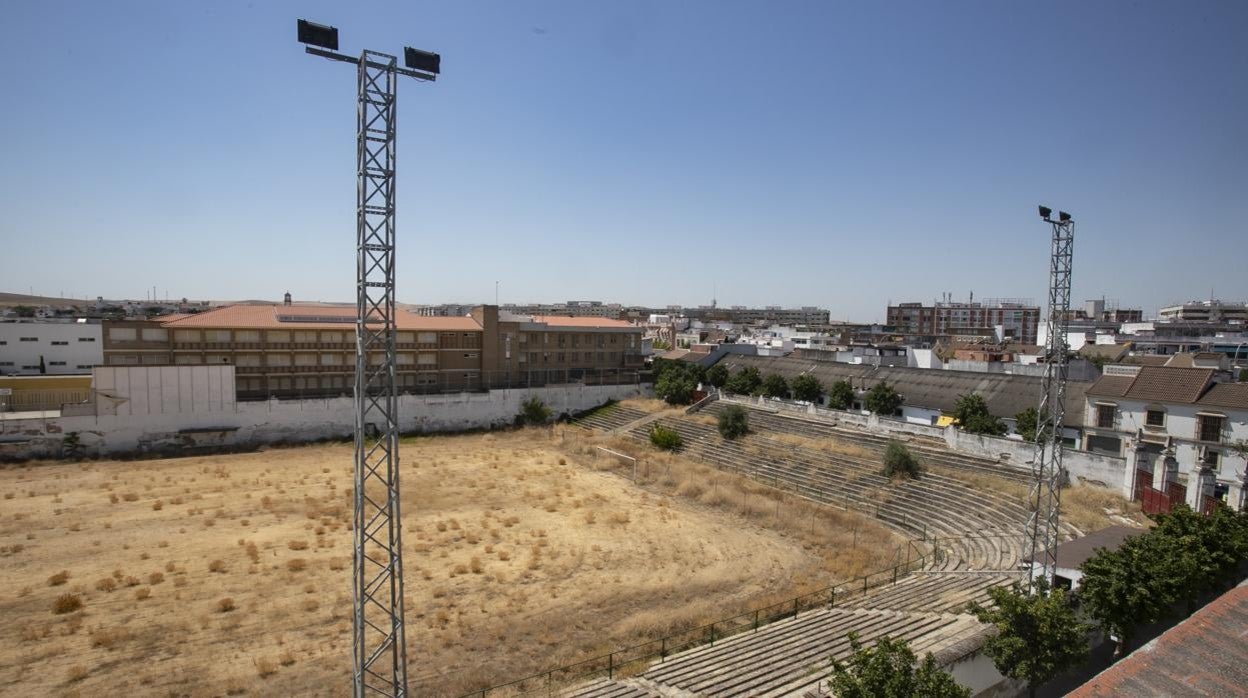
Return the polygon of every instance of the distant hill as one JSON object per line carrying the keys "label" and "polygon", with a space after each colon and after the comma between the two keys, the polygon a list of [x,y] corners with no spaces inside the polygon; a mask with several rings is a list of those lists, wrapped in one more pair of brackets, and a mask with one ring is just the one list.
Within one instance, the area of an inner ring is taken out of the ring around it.
{"label": "distant hill", "polygon": [[89,305],[91,301],[82,299],[45,297],[41,296],[33,296],[25,294],[7,293],[0,292],[0,306],[15,306],[19,305],[68,307],[76,305],[81,306]]}

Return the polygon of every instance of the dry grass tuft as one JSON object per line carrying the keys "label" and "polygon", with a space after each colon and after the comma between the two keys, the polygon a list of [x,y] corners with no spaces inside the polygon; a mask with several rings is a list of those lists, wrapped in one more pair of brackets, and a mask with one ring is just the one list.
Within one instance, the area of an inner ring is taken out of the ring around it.
{"label": "dry grass tuft", "polygon": [[80,596],[76,594],[69,593],[58,596],[55,600],[52,609],[55,614],[64,614],[76,611],[82,608],[83,604]]}
{"label": "dry grass tuft", "polygon": [[277,672],[277,663],[271,659],[266,657],[254,658],[252,663],[255,667],[258,675],[262,678],[267,678]]}
{"label": "dry grass tuft", "polygon": [[299,551],[305,550],[310,546],[306,540],[292,540],[287,542],[287,546],[290,550]]}
{"label": "dry grass tuft", "polygon": [[68,683],[74,683],[84,680],[89,674],[89,670],[84,665],[79,664],[73,666],[68,669],[66,679]]}
{"label": "dry grass tuft", "polygon": [[306,560],[302,558],[292,558],[286,562],[287,569],[292,572],[299,572],[304,570],[307,566]]}
{"label": "dry grass tuft", "polygon": [[231,597],[224,597],[217,602],[216,607],[217,611],[221,613],[225,613],[233,611],[237,608],[235,602]]}
{"label": "dry grass tuft", "polygon": [[50,576],[47,581],[49,586],[59,586],[65,584],[69,577],[69,571],[62,571]]}
{"label": "dry grass tuft", "polygon": [[215,559],[209,563],[208,568],[209,571],[215,573],[224,573],[226,570],[226,566],[223,560],[219,559]]}
{"label": "dry grass tuft", "polygon": [[111,577],[106,577],[99,580],[95,583],[95,588],[100,591],[107,592],[113,592],[117,587],[117,582]]}

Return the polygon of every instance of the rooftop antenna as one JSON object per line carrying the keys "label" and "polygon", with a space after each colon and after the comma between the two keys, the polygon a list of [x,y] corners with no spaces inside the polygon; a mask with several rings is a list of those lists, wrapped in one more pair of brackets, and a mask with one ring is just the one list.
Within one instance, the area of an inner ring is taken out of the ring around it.
{"label": "rooftop antenna", "polygon": [[401,544],[395,334],[395,191],[397,79],[400,75],[433,82],[440,71],[440,55],[408,47],[404,49],[404,68],[399,67],[397,56],[364,49],[357,57],[338,53],[338,28],[297,20],[297,36],[308,54],[354,65],[357,79],[357,150],[356,307],[354,407],[354,498],[352,591],[353,696],[408,696]]}

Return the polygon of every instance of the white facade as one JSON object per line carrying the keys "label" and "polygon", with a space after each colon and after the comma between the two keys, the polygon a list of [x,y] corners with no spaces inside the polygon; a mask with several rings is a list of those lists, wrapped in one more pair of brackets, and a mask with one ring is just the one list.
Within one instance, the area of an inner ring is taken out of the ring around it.
{"label": "white facade", "polygon": [[74,374],[89,374],[94,366],[103,363],[101,325],[97,323],[37,321],[33,322],[0,322],[0,375],[39,375],[41,357],[47,375]]}

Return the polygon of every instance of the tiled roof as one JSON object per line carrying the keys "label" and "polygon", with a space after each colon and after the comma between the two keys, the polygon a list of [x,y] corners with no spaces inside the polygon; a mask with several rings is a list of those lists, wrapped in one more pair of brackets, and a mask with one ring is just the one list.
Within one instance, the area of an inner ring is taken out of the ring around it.
{"label": "tiled roof", "polygon": [[1107,397],[1122,397],[1127,393],[1136,376],[1102,375],[1085,393],[1090,396]]}
{"label": "tiled roof", "polygon": [[1192,355],[1184,352],[1170,356],[1164,365],[1168,367],[1183,368],[1192,368],[1193,364]]}
{"label": "tiled roof", "polygon": [[[350,329],[356,313],[355,307],[280,305],[233,305],[162,322],[162,326],[176,329],[185,328],[296,329]],[[433,317],[419,316],[406,311],[396,310],[395,315],[396,328],[400,330],[449,330],[480,331],[480,325],[470,317]]]}
{"label": "tiled roof", "polygon": [[1121,344],[1086,344],[1077,351],[1081,356],[1088,357],[1102,357],[1111,361],[1117,361],[1121,359],[1131,347],[1131,343],[1125,343]]}
{"label": "tiled roof", "polygon": [[169,322],[191,316],[193,314],[187,313],[173,313],[152,318],[153,321],[164,323]]}
{"label": "tiled roof", "polygon": [[635,327],[630,323],[626,321],[596,317],[540,316],[535,314],[532,321],[546,324],[552,327],[610,328],[619,329]]}
{"label": "tiled roof", "polygon": [[1149,366],[1164,366],[1172,357],[1159,355],[1137,355],[1135,356],[1128,356],[1123,358],[1120,363]]}
{"label": "tiled roof", "polygon": [[1077,698],[1132,696],[1146,698],[1166,696],[1222,696],[1241,695],[1248,682],[1248,662],[1244,661],[1244,639],[1248,632],[1248,586],[1241,584],[1213,601],[1188,618],[1110,667],[1068,695]]}
{"label": "tiled roof", "polygon": [[1145,366],[1140,369],[1125,397],[1140,400],[1190,404],[1196,402],[1212,379],[1213,371],[1208,369]]}
{"label": "tiled roof", "polygon": [[1198,404],[1206,406],[1248,410],[1248,383],[1216,383],[1199,399]]}

